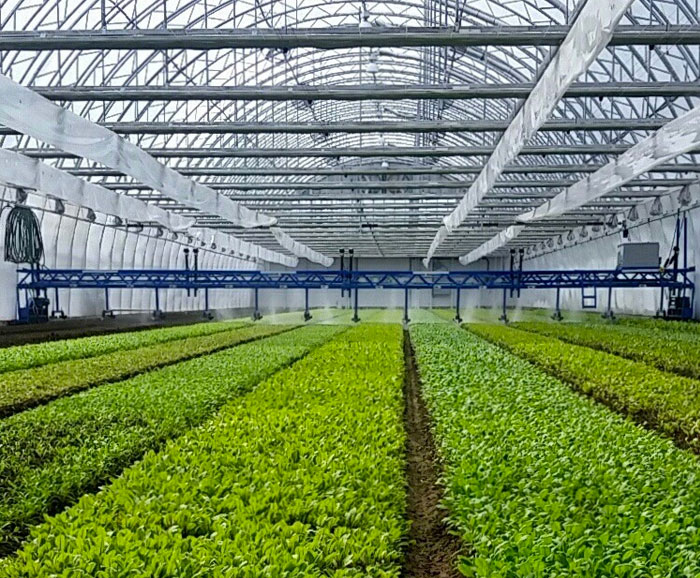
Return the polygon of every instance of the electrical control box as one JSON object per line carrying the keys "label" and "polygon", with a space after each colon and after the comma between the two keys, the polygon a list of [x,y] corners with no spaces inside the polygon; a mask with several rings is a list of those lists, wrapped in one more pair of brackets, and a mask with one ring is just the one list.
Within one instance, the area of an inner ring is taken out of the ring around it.
{"label": "electrical control box", "polygon": [[48,323],[49,319],[49,300],[42,297],[34,297],[29,300],[28,305],[19,308],[19,323]]}
{"label": "electrical control box", "polygon": [[660,247],[658,242],[640,242],[638,243],[623,243],[618,246],[618,251],[617,268],[657,268],[660,264]]}

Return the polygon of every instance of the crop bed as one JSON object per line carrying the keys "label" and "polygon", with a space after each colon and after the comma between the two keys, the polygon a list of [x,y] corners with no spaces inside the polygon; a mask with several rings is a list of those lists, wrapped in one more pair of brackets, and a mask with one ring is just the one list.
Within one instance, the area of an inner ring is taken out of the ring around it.
{"label": "crop bed", "polygon": [[643,363],[633,361],[587,347],[573,345],[554,338],[502,326],[488,325],[471,325],[469,330],[536,364],[549,373],[571,384],[576,388],[608,406],[668,435],[681,445],[700,451],[700,381],[664,372]]}
{"label": "crop bed", "polygon": [[225,406],[215,419],[168,444],[159,453],[151,453],[98,494],[83,497],[75,506],[34,529],[29,543],[0,569],[0,576],[33,576],[112,577],[128,575],[151,576],[233,576],[247,578],[287,576],[317,576],[394,578],[400,575],[402,541],[405,536],[403,458],[404,449],[402,379],[404,368],[400,326],[360,326],[349,331],[268,380],[250,394]]}
{"label": "crop bed", "polygon": [[30,368],[48,364],[103,355],[112,352],[134,349],[191,337],[210,335],[242,327],[250,323],[238,321],[224,321],[212,323],[201,323],[189,325],[78,338],[9,347],[0,349],[0,373]]}
{"label": "crop bed", "polygon": [[526,576],[669,576],[688,577],[700,575],[700,466],[695,456],[677,448],[672,443],[625,420],[532,365],[470,333],[449,325],[416,325],[411,332],[428,407],[434,419],[438,447],[446,463],[447,499],[451,522],[474,552],[461,560],[460,567],[465,576],[517,577]]}
{"label": "crop bed", "polygon": [[267,578],[288,577],[386,578],[469,577],[699,577],[700,571],[700,462],[686,447],[700,453],[700,380],[678,374],[695,375],[698,335],[692,327],[624,319],[613,325],[590,320],[581,325],[528,322],[515,326],[447,323],[448,310],[411,311],[410,341],[400,326],[403,310],[362,309],[362,325],[351,324],[352,310],[322,310],[309,326],[283,325],[299,312],[269,316],[264,324],[221,323],[109,336],[106,353],[90,339],[27,350],[26,358],[0,355],[0,412],[16,412],[0,419],[0,557],[0,577],[93,578],[140,576]]}
{"label": "crop bed", "polygon": [[341,331],[342,327],[314,326],[288,332],[171,366],[124,381],[101,386],[0,420],[0,484],[3,489],[0,499],[0,554],[12,551],[26,534],[30,525],[41,519],[44,514],[56,512],[106,481],[148,451],[161,447],[166,440],[179,435],[207,419],[222,405],[252,388],[258,383],[303,356]]}
{"label": "crop bed", "polygon": [[208,354],[256,339],[289,330],[294,326],[238,326],[231,329],[207,335],[179,339],[163,343],[62,362],[58,362],[22,370],[9,372],[0,375],[0,418],[59,397],[97,385],[126,379],[132,376],[199,356]]}
{"label": "crop bed", "polygon": [[602,328],[598,325],[560,324],[546,323],[517,323],[516,328],[560,339],[575,344],[589,347],[650,364],[664,371],[668,371],[700,380],[700,335],[692,331],[674,330],[662,330],[640,324],[609,325]]}

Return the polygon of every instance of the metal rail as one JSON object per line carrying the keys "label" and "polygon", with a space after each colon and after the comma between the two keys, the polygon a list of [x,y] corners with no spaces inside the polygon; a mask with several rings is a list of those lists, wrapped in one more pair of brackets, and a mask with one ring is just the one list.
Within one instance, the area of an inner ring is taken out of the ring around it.
{"label": "metal rail", "polygon": [[[44,30],[15,32],[5,31],[0,38],[0,50],[104,50],[108,49],[153,50],[178,49],[205,50],[259,48],[293,49],[297,48],[340,49],[358,47],[420,47],[431,46],[464,47],[489,46],[557,46],[564,40],[568,31],[567,26],[516,26],[464,27],[459,30],[447,28],[401,27],[374,27],[360,30],[355,26],[343,28],[248,29],[162,30]],[[700,43],[700,27],[696,25],[640,26],[619,26],[611,40],[610,45],[683,45]]]}
{"label": "metal rail", "polygon": [[[365,47],[378,48],[391,47],[446,46],[464,47],[483,46],[557,46],[562,43],[568,31],[567,26],[471,26],[460,29],[405,27],[400,28],[376,27],[361,30],[354,26],[334,29],[312,28],[274,29],[164,30],[46,30],[11,32],[3,32],[0,42],[0,50],[166,50],[170,49],[213,50],[228,48],[276,48],[281,49],[304,48],[335,49]],[[700,26],[693,25],[641,26],[618,26],[610,42],[613,46],[638,45],[676,45],[700,43]]]}
{"label": "metal rail", "polygon": [[[422,191],[432,189],[467,189],[474,183],[472,178],[462,180],[443,180],[439,181],[417,180],[348,181],[344,182],[325,181],[321,182],[292,182],[288,181],[264,182],[245,182],[198,181],[202,184],[214,190],[233,191],[283,191],[287,190],[314,191],[387,190],[418,190]],[[541,189],[552,188],[561,189],[575,184],[578,179],[518,179],[496,181],[493,188],[530,188]],[[624,187],[680,187],[697,183],[697,178],[642,179],[638,178],[625,183]],[[99,185],[110,190],[148,191],[154,188],[138,183],[118,183],[106,181],[97,181]]]}
{"label": "metal rail", "polygon": [[[104,127],[117,133],[130,135],[147,134],[167,135],[180,134],[272,134],[283,133],[294,134],[361,133],[476,133],[504,131],[508,126],[508,121],[483,119],[471,120],[406,120],[401,122],[387,121],[366,121],[316,122],[303,123],[295,122],[214,122],[210,123],[190,122],[127,122],[99,123]],[[597,131],[617,130],[626,131],[651,131],[660,129],[669,119],[651,118],[590,119],[557,119],[546,122],[539,130],[544,132]],[[0,127],[0,135],[5,136],[22,134],[8,127]]]}
{"label": "metal rail", "polygon": [[[457,291],[457,317],[459,317],[459,295],[462,290],[503,290],[504,319],[506,319],[506,294],[520,293],[524,289],[557,289],[557,304],[560,289],[607,289],[609,303],[613,289],[657,288],[689,291],[692,307],[695,286],[690,275],[696,270],[692,268],[663,270],[657,269],[573,270],[498,271],[447,271],[443,272],[308,270],[284,272],[217,270],[100,270],[65,269],[20,270],[17,288],[18,311],[21,303],[20,294],[23,290],[28,304],[30,291],[36,294],[53,289],[57,302],[59,289],[101,289],[105,291],[105,301],[109,310],[109,289],[155,289],[155,315],[161,316],[159,290],[166,289],[203,290],[208,307],[208,290],[213,289],[252,289],[255,293],[255,317],[259,318],[259,291],[263,289],[303,289],[307,297],[311,289],[326,289],[347,291],[354,296],[355,319],[360,320],[357,313],[359,291],[373,289],[404,290],[407,304],[409,290],[449,289]],[[305,314],[308,313],[308,298]],[[406,304],[405,320],[408,313]],[[59,303],[53,305],[58,310]]]}
{"label": "metal rail", "polygon": [[[416,164],[398,168],[385,168],[368,166],[334,168],[312,167],[237,167],[195,166],[176,169],[185,176],[332,176],[336,177],[361,176],[378,176],[382,177],[397,176],[402,177],[420,175],[479,175],[484,165],[443,167]],[[592,173],[603,167],[601,163],[592,162],[588,164],[563,164],[513,165],[505,168],[503,173],[510,174]],[[700,173],[700,163],[676,163],[660,165],[648,172],[652,173]],[[110,177],[123,176],[121,172],[100,167],[85,167],[67,170],[71,175],[85,177]]]}
{"label": "metal rail", "polygon": [[[454,85],[337,85],[321,86],[299,85],[278,86],[270,85],[252,86],[128,86],[115,88],[99,86],[69,86],[31,87],[35,92],[51,100],[76,102],[95,101],[115,102],[134,101],[197,101],[201,100],[250,101],[338,101],[452,99],[526,99],[535,87],[532,83],[495,84]],[[564,98],[599,97],[617,98],[622,97],[631,98],[654,97],[668,98],[700,96],[700,82],[631,82],[575,83],[564,93]]]}
{"label": "metal rail", "polygon": [[[351,157],[374,158],[409,157],[464,157],[485,156],[493,154],[493,146],[454,146],[412,147],[398,146],[366,147],[270,148],[259,148],[247,147],[235,148],[213,147],[189,148],[144,148],[150,155],[160,158],[201,158],[205,159],[220,158],[332,158]],[[533,145],[524,147],[520,154],[542,156],[597,155],[612,155],[625,153],[632,145],[621,144],[595,144],[563,145],[554,143],[550,145]],[[79,158],[75,155],[59,150],[29,148],[25,149],[19,148],[11,150],[33,158],[48,159],[56,159]],[[339,167],[337,173],[342,173],[343,169]]]}

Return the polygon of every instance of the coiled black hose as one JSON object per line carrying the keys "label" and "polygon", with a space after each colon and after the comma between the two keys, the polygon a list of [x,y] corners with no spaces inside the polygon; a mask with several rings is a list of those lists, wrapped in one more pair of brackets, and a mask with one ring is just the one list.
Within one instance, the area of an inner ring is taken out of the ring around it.
{"label": "coiled black hose", "polygon": [[25,263],[39,265],[42,259],[44,250],[40,227],[37,217],[30,208],[22,206],[15,206],[10,211],[7,218],[5,232],[5,261],[16,263]]}

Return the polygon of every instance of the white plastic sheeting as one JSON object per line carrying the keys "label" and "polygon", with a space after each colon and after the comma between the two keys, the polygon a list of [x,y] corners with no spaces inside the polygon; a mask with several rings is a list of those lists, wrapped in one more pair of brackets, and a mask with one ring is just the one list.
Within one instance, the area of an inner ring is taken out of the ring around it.
{"label": "white plastic sheeting", "polygon": [[[673,245],[675,219],[678,207],[672,198],[667,197],[662,200],[664,207],[663,215],[652,216],[648,209],[651,203],[646,203],[647,209],[638,208],[639,219],[632,223],[628,221],[629,238],[624,241],[619,233],[601,232],[584,239],[578,238],[567,247],[540,255],[525,262],[525,269],[538,270],[571,268],[572,262],[580,269],[615,269],[618,244],[626,242],[636,242],[659,241],[663,260],[667,257]],[[660,289],[614,289],[612,297],[612,310],[618,313],[653,315],[657,310],[660,302]],[[689,211],[688,262],[690,266],[700,266],[700,205],[694,200],[693,209]],[[554,308],[555,290],[525,290],[517,302],[517,306]],[[566,310],[578,310],[582,308],[581,289],[561,289],[561,309]],[[607,290],[598,290],[598,309],[602,311],[607,306]],[[695,318],[700,317],[700,300],[695,299]],[[696,286],[700,283],[700,270],[694,274]]]}
{"label": "white plastic sheeting", "polygon": [[310,261],[321,265],[325,267],[329,267],[334,263],[333,259],[319,252],[315,251],[293,239],[281,229],[276,227],[272,227],[271,232],[280,245],[298,257],[304,258]]}
{"label": "white plastic sheeting", "polygon": [[423,259],[423,263],[426,269],[429,269],[431,259],[439,247],[442,243],[448,236],[448,232],[447,228],[443,225],[441,225],[438,230],[432,242],[428,252],[427,257]]}
{"label": "white plastic sheeting", "polygon": [[[10,151],[0,149],[0,183],[10,186],[31,190],[43,195],[48,195],[79,207],[88,208],[94,211],[139,223],[146,222],[156,223],[171,231],[178,232],[189,232],[195,221],[156,207],[134,198],[111,191],[94,183],[90,183],[39,161]],[[227,234],[215,232],[220,247],[229,247],[240,257],[257,259],[290,267],[296,266],[298,260],[274,251],[245,242]],[[201,235],[205,235],[207,231],[201,229]]]}
{"label": "white plastic sheeting", "polygon": [[[569,248],[591,240],[610,236],[613,231],[622,231],[622,223],[629,230],[647,221],[655,219],[660,216],[677,215],[678,211],[688,210],[700,207],[700,181],[690,185],[666,189],[656,197],[652,199],[647,199],[628,210],[616,213],[611,221],[615,225],[607,225],[603,227],[594,227],[586,226],[569,231],[543,242],[536,246],[529,247],[527,251],[528,258],[536,258],[544,254]],[[581,233],[585,228],[585,234]]]}
{"label": "white plastic sheeting", "polygon": [[279,264],[292,268],[298,266],[298,258],[292,256],[284,255],[276,251],[272,251],[264,247],[247,242],[227,234],[207,229],[193,229],[193,233],[204,246],[227,253],[231,253],[238,256],[251,258],[260,261]]}
{"label": "white plastic sheeting", "polygon": [[[547,119],[571,84],[587,69],[609,42],[616,26],[633,0],[588,0],[577,18],[559,49],[543,73],[526,101],[502,136],[486,165],[453,212],[444,219],[444,225],[449,233],[455,230],[491,189],[508,163],[515,159],[525,145]],[[429,262],[441,242],[436,235],[427,256]]]}
{"label": "white plastic sheeting", "polygon": [[582,206],[607,194],[629,181],[663,163],[700,146],[700,107],[696,107],[682,116],[670,122],[650,136],[602,168],[578,182],[542,205],[517,217],[518,222],[528,222],[549,217],[558,216]]}
{"label": "white plastic sheeting", "polygon": [[0,148],[0,183],[21,188],[35,190],[78,206],[137,222],[155,222],[172,231],[187,231],[194,223],[194,219],[185,218],[134,198],[111,191],[101,186],[86,181],[34,159]]}
{"label": "white plastic sheeting", "polygon": [[498,233],[497,235],[466,255],[460,257],[459,262],[465,266],[476,261],[505,246],[519,235],[525,227],[521,225],[513,225]]}
{"label": "white plastic sheeting", "polygon": [[[45,196],[30,192],[26,204],[34,210],[40,222],[45,249],[44,266],[51,268],[118,269],[185,269],[184,249],[199,247],[199,269],[249,270],[258,268],[253,260],[245,260],[231,253],[233,246],[219,245],[215,251],[208,245],[197,245],[197,239],[189,243],[187,234],[165,233],[159,237],[154,229],[134,230],[109,225],[107,216],[99,213],[90,221],[86,210],[66,203],[64,214],[54,212],[55,202]],[[68,289],[60,291],[60,306],[69,316],[83,316],[100,315],[104,307],[104,291],[96,289]],[[16,315],[15,287],[17,281],[15,264],[5,263],[0,257],[0,320],[14,319]],[[109,290],[110,306],[116,309],[150,311],[155,307],[153,290],[130,289],[126,290]],[[204,310],[204,295],[201,290],[197,296],[178,289],[163,289],[160,293],[161,308],[166,311]],[[251,290],[222,289],[209,291],[210,309],[220,309],[250,307],[252,303]],[[0,201],[14,203],[18,193],[13,189],[0,187]],[[2,225],[8,212],[5,208],[0,215]],[[216,236],[221,243],[229,236]],[[207,239],[203,231],[202,240]],[[49,298],[55,297],[50,291]]]}
{"label": "white plastic sheeting", "polygon": [[137,146],[132,144],[115,133],[53,103],[31,90],[0,74],[0,124],[26,134],[60,149],[97,162],[130,176],[188,207],[220,216],[234,224],[247,228],[272,226],[277,222],[276,218],[253,211],[205,186],[185,177],[164,165]]}

